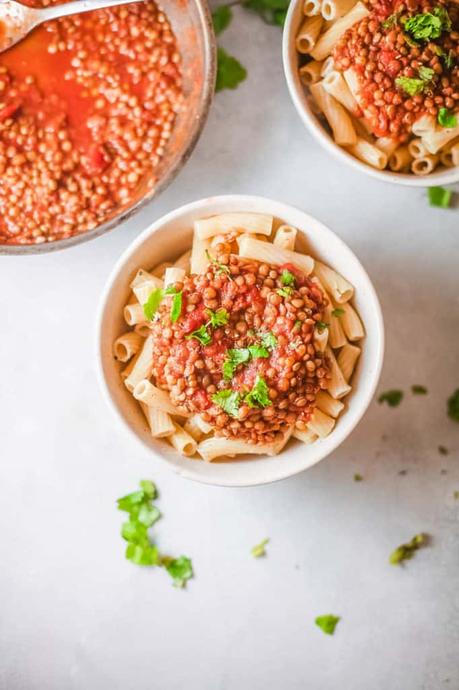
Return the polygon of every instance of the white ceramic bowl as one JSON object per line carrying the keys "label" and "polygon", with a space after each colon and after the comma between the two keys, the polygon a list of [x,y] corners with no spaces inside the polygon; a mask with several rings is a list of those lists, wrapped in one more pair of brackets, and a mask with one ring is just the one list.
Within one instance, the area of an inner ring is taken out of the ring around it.
{"label": "white ceramic bowl", "polygon": [[[379,302],[369,277],[356,257],[337,235],[309,215],[286,204],[259,197],[232,195],[206,198],[181,207],[161,218],[141,234],[121,256],[109,277],[102,297],[97,325],[97,360],[101,383],[110,407],[128,430],[151,450],[154,457],[163,460],[176,472],[182,476],[206,483],[227,486],[246,486],[263,484],[291,476],[310,467],[328,455],[342,443],[362,417],[374,394],[382,365],[384,345],[384,326]],[[220,213],[238,211],[268,213],[301,230],[300,245],[339,271],[355,285],[355,304],[362,318],[367,332],[361,356],[353,381],[353,392],[346,399],[347,407],[329,437],[307,446],[297,441],[291,441],[278,457],[247,456],[231,461],[208,463],[180,457],[166,441],[156,440],[150,436],[146,421],[137,403],[125,387],[119,375],[119,366],[112,354],[112,343],[126,328],[122,314],[129,295],[129,284],[139,267],[149,268],[161,262],[174,259],[191,246],[192,224],[195,219]]]}
{"label": "white ceramic bowl", "polygon": [[459,167],[444,169],[426,176],[418,176],[413,174],[397,173],[387,170],[379,170],[358,160],[344,149],[336,144],[320,120],[311,108],[306,96],[307,90],[301,82],[298,74],[299,56],[295,46],[295,39],[304,16],[302,10],[303,0],[291,0],[285,23],[283,34],[283,58],[284,70],[290,94],[296,109],[305,126],[316,140],[335,158],[366,174],[383,181],[407,186],[424,187],[449,184],[459,181]]}

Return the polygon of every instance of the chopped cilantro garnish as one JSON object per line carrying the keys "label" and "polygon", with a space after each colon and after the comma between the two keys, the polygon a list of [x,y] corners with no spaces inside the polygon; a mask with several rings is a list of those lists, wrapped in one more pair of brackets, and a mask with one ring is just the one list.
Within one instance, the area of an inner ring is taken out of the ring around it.
{"label": "chopped cilantro garnish", "polygon": [[219,274],[225,274],[229,276],[230,276],[230,271],[229,267],[224,264],[220,262],[215,258],[211,256],[210,252],[206,249],[206,256],[209,261],[215,268],[216,273]]}
{"label": "chopped cilantro garnish", "polygon": [[423,92],[426,86],[426,82],[420,78],[412,78],[404,76],[400,76],[395,79],[395,83],[397,87],[406,92],[411,97],[415,96]]}
{"label": "chopped cilantro garnish", "polygon": [[248,362],[250,358],[250,352],[248,348],[242,348],[240,349],[228,349],[226,358],[223,364],[223,370],[224,378],[231,379],[238,365],[244,363]]}
{"label": "chopped cilantro garnish", "polygon": [[276,291],[277,294],[283,297],[287,297],[291,296],[292,293],[293,295],[293,288],[288,286],[283,288],[278,288]]}
{"label": "chopped cilantro garnish", "polygon": [[332,635],[334,634],[336,627],[341,618],[340,616],[336,616],[332,614],[327,614],[320,616],[316,617],[315,623],[325,634]]}
{"label": "chopped cilantro garnish", "polygon": [[438,448],[439,453],[444,456],[449,454],[449,449],[442,445],[439,445]]}
{"label": "chopped cilantro garnish", "polygon": [[427,192],[430,206],[442,208],[449,208],[452,196],[452,191],[439,186],[437,186],[428,188]]}
{"label": "chopped cilantro garnish", "polygon": [[212,338],[210,333],[209,333],[205,324],[204,324],[190,334],[184,337],[187,339],[191,339],[193,338],[199,341],[203,345],[205,346],[211,343]]}
{"label": "chopped cilantro garnish", "polygon": [[411,388],[412,393],[416,395],[425,395],[429,392],[428,391],[426,387],[422,385],[412,385]]}
{"label": "chopped cilantro garnish", "polygon": [[230,389],[226,389],[212,395],[212,401],[220,407],[223,411],[229,415],[234,417],[238,417],[238,414],[240,402],[240,394],[236,391]]}
{"label": "chopped cilantro garnish", "polygon": [[299,329],[300,329],[302,325],[302,321],[300,320],[296,320],[294,324],[294,328]]}
{"label": "chopped cilantro garnish", "polygon": [[411,34],[416,40],[431,40],[440,37],[443,31],[451,31],[451,21],[445,8],[441,6],[434,7],[433,13],[427,12],[415,15],[407,20],[404,25],[405,30]]}
{"label": "chopped cilantro garnish", "polygon": [[273,333],[271,332],[267,332],[265,333],[260,333],[260,338],[262,343],[266,348],[270,350],[274,349],[277,345],[277,339]]}
{"label": "chopped cilantro garnish", "polygon": [[147,300],[143,305],[144,314],[147,320],[151,321],[159,307],[163,297],[163,290],[160,288],[155,288],[149,296]]}
{"label": "chopped cilantro garnish", "polygon": [[401,545],[394,550],[390,556],[389,561],[392,565],[397,565],[412,558],[415,552],[420,548],[427,545],[429,540],[427,534],[420,533],[412,538],[409,542]]}
{"label": "chopped cilantro garnish", "polygon": [[225,308],[221,308],[214,312],[209,309],[206,310],[210,320],[209,323],[214,329],[227,324],[229,320],[229,314]]}
{"label": "chopped cilantro garnish", "polygon": [[265,358],[269,357],[269,353],[267,349],[267,348],[262,345],[252,345],[248,347],[249,352],[252,359],[261,358]]}
{"label": "chopped cilantro garnish", "polygon": [[251,554],[256,558],[263,556],[267,555],[266,554],[265,546],[269,543],[269,538],[267,538],[263,540],[258,544],[251,549]]}
{"label": "chopped cilantro garnish", "polygon": [[359,482],[363,481],[363,476],[361,474],[357,473],[355,473],[354,476],[354,481]]}
{"label": "chopped cilantro garnish", "polygon": [[424,82],[428,82],[432,81],[432,80],[435,75],[435,71],[431,68],[423,65],[418,68],[418,73],[420,77]]}
{"label": "chopped cilantro garnish", "polygon": [[329,324],[325,322],[321,321],[317,321],[315,325],[319,333],[321,333],[330,326],[329,325]]}
{"label": "chopped cilantro garnish", "polygon": [[282,285],[287,286],[295,286],[296,279],[293,273],[285,269],[282,273],[280,278]]}
{"label": "chopped cilantro garnish", "polygon": [[453,128],[457,126],[457,117],[455,113],[451,111],[444,107],[441,107],[439,110],[437,120],[440,125],[445,128]]}
{"label": "chopped cilantro garnish", "polygon": [[228,27],[232,20],[232,12],[231,8],[227,5],[223,5],[213,10],[212,17],[215,34],[218,35],[224,31]]}
{"label": "chopped cilantro garnish", "polygon": [[455,421],[459,423],[459,390],[458,388],[448,400],[447,404],[448,408],[448,416]]}
{"label": "chopped cilantro garnish", "polygon": [[267,385],[265,381],[261,376],[257,376],[254,387],[251,390],[245,397],[244,400],[250,408],[259,407],[264,408],[273,404],[269,397],[269,390]]}
{"label": "chopped cilantro garnish", "polygon": [[192,561],[187,556],[181,556],[174,559],[173,558],[165,557],[161,559],[164,566],[173,579],[173,586],[180,588],[185,587],[187,580],[193,577]]}
{"label": "chopped cilantro garnish", "polygon": [[236,89],[240,83],[246,79],[247,75],[247,71],[237,59],[229,54],[220,46],[217,47],[217,67],[216,90],[218,92],[224,89]]}
{"label": "chopped cilantro garnish", "polygon": [[403,391],[394,389],[395,390],[389,390],[381,393],[378,399],[379,403],[387,402],[390,407],[397,407],[401,403],[403,396]]}
{"label": "chopped cilantro garnish", "polygon": [[182,291],[177,291],[174,286],[168,286],[164,291],[164,295],[173,295],[170,314],[171,322],[175,323],[179,318],[181,314],[182,308]]}
{"label": "chopped cilantro garnish", "polygon": [[332,310],[332,315],[336,317],[340,317],[344,315],[345,314],[345,310],[341,308],[336,308]]}
{"label": "chopped cilantro garnish", "polygon": [[148,530],[161,516],[159,509],[154,505],[153,501],[157,496],[156,486],[149,480],[140,481],[140,489],[117,500],[119,510],[129,513],[129,520],[122,525],[121,535],[128,543],[125,554],[126,559],[137,565],[146,566],[165,566],[167,571],[173,576],[175,586],[184,586],[185,582],[193,575],[191,560],[183,556],[177,559],[170,558],[161,556],[157,546],[150,539]]}
{"label": "chopped cilantro garnish", "polygon": [[397,24],[398,20],[398,14],[394,13],[396,14],[392,14],[385,19],[382,23],[383,28],[386,29],[390,29],[394,28]]}

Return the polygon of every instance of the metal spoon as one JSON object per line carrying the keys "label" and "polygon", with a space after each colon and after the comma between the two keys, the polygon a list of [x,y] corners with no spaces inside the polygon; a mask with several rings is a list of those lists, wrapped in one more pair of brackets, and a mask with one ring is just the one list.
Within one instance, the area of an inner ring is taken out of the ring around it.
{"label": "metal spoon", "polygon": [[109,7],[128,4],[140,0],[78,0],[41,9],[31,8],[13,0],[0,0],[0,52],[4,51],[24,38],[36,26],[46,21],[69,15],[82,13]]}

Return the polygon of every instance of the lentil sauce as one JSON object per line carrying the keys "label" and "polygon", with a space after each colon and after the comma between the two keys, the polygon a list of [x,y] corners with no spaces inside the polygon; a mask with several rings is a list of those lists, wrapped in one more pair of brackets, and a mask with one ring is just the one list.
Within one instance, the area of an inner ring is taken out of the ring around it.
{"label": "lentil sauce", "polygon": [[[369,0],[370,14],[348,30],[336,45],[333,54],[335,66],[341,72],[351,67],[359,74],[361,86],[359,104],[363,111],[372,132],[379,137],[392,137],[403,143],[410,138],[412,125],[420,117],[425,114],[437,117],[440,108],[444,107],[452,111],[459,110],[459,6],[453,3],[435,2],[431,0]],[[403,28],[408,19],[416,15],[434,11],[437,8],[445,8],[451,21],[451,31],[444,31],[436,40],[414,41]],[[426,84],[422,93],[411,96],[398,86],[396,80],[400,77],[417,78],[421,67],[432,69],[435,75]]]}
{"label": "lentil sauce", "polygon": [[[65,238],[94,228],[137,199],[140,191],[155,184],[154,175],[182,103],[180,61],[175,39],[166,17],[152,1],[144,2],[53,20],[39,27],[20,43],[0,55],[0,243],[9,244],[41,243]],[[58,4],[44,1],[26,3],[35,6]]]}
{"label": "lentil sauce", "polygon": [[[217,265],[213,261],[204,275],[188,275],[174,286],[176,293],[181,293],[182,304],[180,317],[175,322],[171,322],[171,297],[163,299],[151,326],[153,337],[153,374],[158,386],[169,391],[173,404],[197,413],[214,428],[216,436],[243,439],[251,443],[271,442],[293,425],[304,429],[313,411],[317,392],[327,388],[330,376],[328,360],[314,345],[314,330],[322,319],[327,301],[317,284],[294,268],[295,284],[286,294],[281,294],[284,287],[281,277],[285,268],[242,258],[229,253],[230,244],[217,245]],[[223,375],[223,365],[230,349],[241,349],[261,344],[265,334],[273,334],[275,341],[262,357],[257,357],[236,366],[230,380]],[[222,391],[238,392],[241,402],[235,414],[228,414],[214,401],[213,396]],[[260,377],[266,383],[269,399],[267,406],[249,406],[246,396]],[[209,325],[209,310],[216,312],[222,308],[227,312],[227,324],[214,328]],[[211,336],[211,342],[204,344],[190,334],[204,325]]]}

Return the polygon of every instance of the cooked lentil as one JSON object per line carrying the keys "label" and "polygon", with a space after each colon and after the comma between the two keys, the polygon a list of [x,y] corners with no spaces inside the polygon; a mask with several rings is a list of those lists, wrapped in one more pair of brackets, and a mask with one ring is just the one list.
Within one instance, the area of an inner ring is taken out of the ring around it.
{"label": "cooked lentil", "polygon": [[[151,326],[154,337],[153,376],[160,387],[168,390],[174,404],[199,413],[214,429],[217,436],[243,439],[251,443],[270,442],[295,423],[302,429],[310,418],[318,391],[327,387],[330,376],[328,363],[324,355],[315,349],[313,336],[316,323],[322,320],[326,300],[319,287],[292,265],[276,267],[224,253],[216,256],[220,266],[213,262],[204,275],[188,275],[175,288],[182,291],[182,311],[179,319],[173,324],[170,317],[170,298],[164,299]],[[276,340],[275,346],[267,347],[265,356],[252,358],[236,366],[230,380],[223,375],[223,365],[229,350],[261,346],[266,333],[272,333]],[[236,414],[227,414],[211,397],[224,390],[238,393],[240,400]],[[266,383],[269,402],[266,406],[251,407],[246,396],[260,378]],[[295,275],[295,286],[287,297],[282,297],[275,291],[282,287],[281,274],[286,268]],[[216,328],[210,328],[208,310],[225,309],[229,318],[226,324]],[[205,325],[211,336],[211,342],[205,345],[189,335]]]}
{"label": "cooked lentil", "polygon": [[[48,22],[33,32],[29,37],[0,56],[0,243],[9,244],[43,243],[65,238],[94,228],[134,201],[147,184],[154,186],[154,174],[171,134],[176,115],[182,104],[180,58],[175,38],[165,15],[152,0],[144,2],[72,16]],[[36,6],[55,4],[49,0],[27,3]]]}

